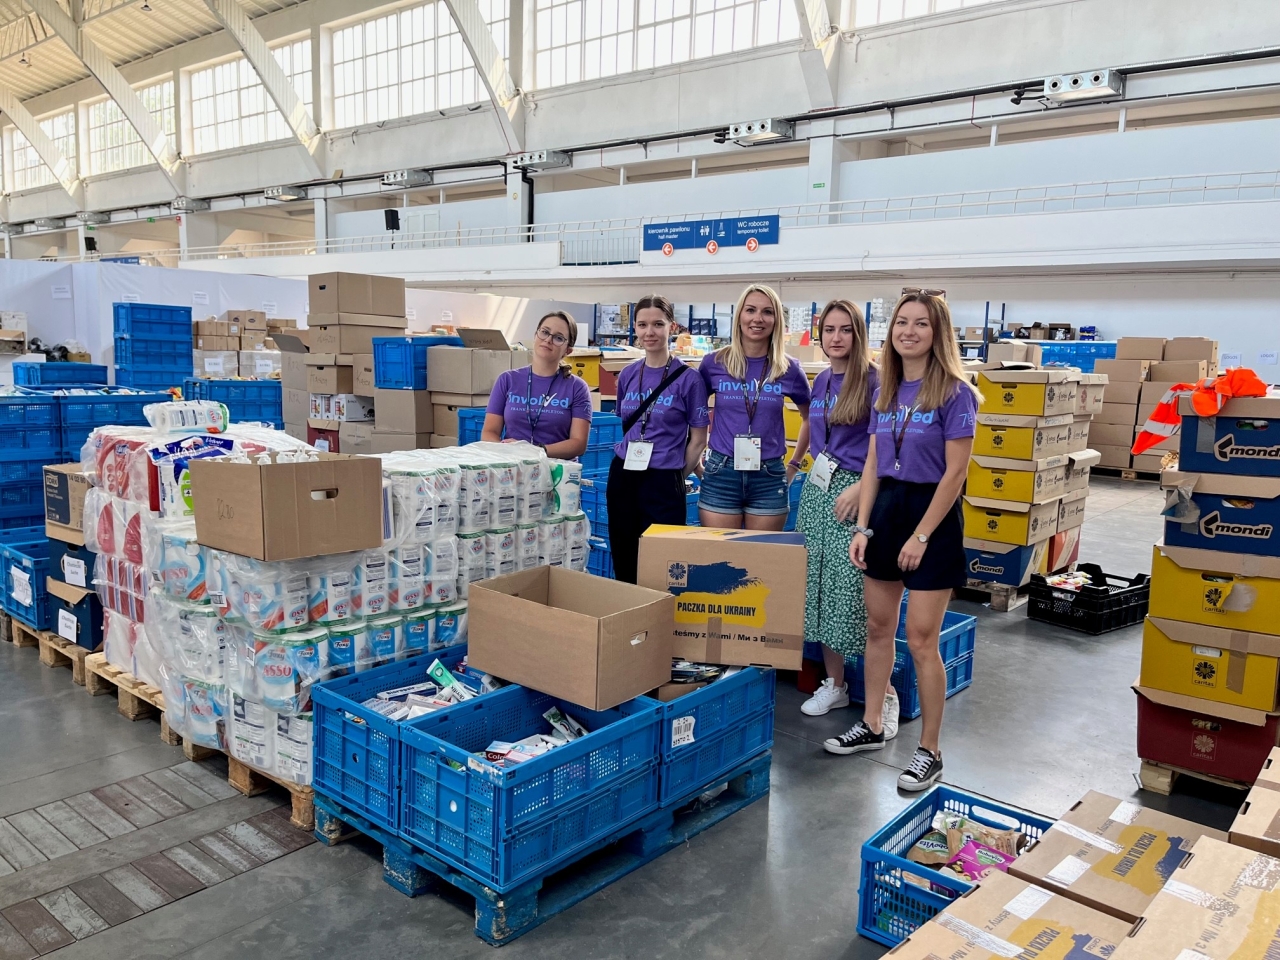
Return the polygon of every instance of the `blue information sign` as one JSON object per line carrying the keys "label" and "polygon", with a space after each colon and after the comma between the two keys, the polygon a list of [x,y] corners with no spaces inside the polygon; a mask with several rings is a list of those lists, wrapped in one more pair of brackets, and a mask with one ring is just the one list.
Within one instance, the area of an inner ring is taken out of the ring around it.
{"label": "blue information sign", "polygon": [[675,250],[704,248],[713,239],[720,247],[746,246],[751,238],[759,244],[777,244],[779,240],[779,215],[763,215],[726,219],[644,224],[643,249],[647,251],[661,251],[668,242]]}

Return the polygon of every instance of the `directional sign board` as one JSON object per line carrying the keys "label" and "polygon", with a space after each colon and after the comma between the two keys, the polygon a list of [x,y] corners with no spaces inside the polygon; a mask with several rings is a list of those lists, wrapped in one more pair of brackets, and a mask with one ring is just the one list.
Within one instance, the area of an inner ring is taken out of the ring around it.
{"label": "directional sign board", "polygon": [[670,223],[648,223],[643,226],[643,250],[648,251],[664,251],[665,245],[670,244],[672,250],[709,249],[712,242],[719,248],[748,246],[748,239],[756,241],[752,248],[765,244],[777,244],[779,240],[779,215],[763,215],[726,219],[676,222]]}

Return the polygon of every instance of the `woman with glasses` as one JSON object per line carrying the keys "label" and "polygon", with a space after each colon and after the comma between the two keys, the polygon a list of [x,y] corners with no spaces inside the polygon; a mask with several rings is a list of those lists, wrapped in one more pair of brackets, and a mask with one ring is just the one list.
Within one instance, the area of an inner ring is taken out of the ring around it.
{"label": "woman with glasses", "polygon": [[555,311],[541,318],[535,332],[533,360],[530,366],[502,372],[496,380],[487,406],[482,435],[483,441],[494,442],[506,441],[523,440],[544,448],[549,456],[569,461],[581,455],[587,448],[592,412],[590,390],[585,381],[571,372],[572,367],[564,360],[577,339],[577,323],[564,312]]}
{"label": "woman with glasses", "polygon": [[[782,531],[789,511],[788,485],[800,469],[797,459],[784,464],[787,443],[784,422],[784,398],[789,398],[804,411],[810,404],[810,385],[797,359],[786,356],[783,308],[776,292],[765,285],[749,285],[736,304],[730,345],[704,357],[699,368],[710,395],[715,397],[708,452],[705,459],[700,497],[700,523],[709,527]],[[807,449],[808,421],[802,421],[796,452]]]}
{"label": "woman with glasses", "polygon": [[645,296],[635,304],[635,341],[647,355],[619,372],[617,411],[623,422],[624,438],[615,448],[606,490],[609,513],[610,544],[616,580],[636,583],[639,539],[651,524],[685,525],[687,517],[685,479],[696,467],[706,443],[708,418],[707,388],[701,376],[671,354],[669,346],[675,324],[673,304],[663,296]]}

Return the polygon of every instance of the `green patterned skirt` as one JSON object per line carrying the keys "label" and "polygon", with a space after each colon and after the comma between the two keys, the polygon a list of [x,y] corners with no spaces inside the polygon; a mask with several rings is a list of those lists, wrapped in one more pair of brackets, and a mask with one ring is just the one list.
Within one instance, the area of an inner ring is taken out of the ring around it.
{"label": "green patterned skirt", "polygon": [[863,572],[854,567],[849,558],[853,521],[841,522],[836,518],[834,507],[837,496],[862,478],[860,473],[837,468],[833,475],[829,490],[824,492],[806,477],[797,517],[797,529],[805,535],[808,554],[808,568],[805,613],[805,641],[821,642],[846,657],[861,656],[865,651],[867,633]]}

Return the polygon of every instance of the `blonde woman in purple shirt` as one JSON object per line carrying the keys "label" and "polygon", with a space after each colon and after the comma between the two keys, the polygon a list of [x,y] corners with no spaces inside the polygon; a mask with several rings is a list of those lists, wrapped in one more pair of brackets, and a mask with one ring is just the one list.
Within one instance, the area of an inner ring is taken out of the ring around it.
{"label": "blonde woman in purple shirt", "polygon": [[577,323],[565,313],[556,311],[541,318],[535,332],[533,358],[531,366],[502,372],[497,379],[488,402],[481,440],[493,442],[523,440],[544,448],[549,456],[569,461],[581,455],[587,448],[592,412],[590,389],[586,382],[572,373],[572,367],[564,361],[577,339]]}
{"label": "blonde woman in purple shirt", "polygon": [[[745,290],[736,306],[730,345],[704,357],[699,368],[709,394],[715,397],[708,450],[702,468],[700,523],[708,527],[782,531],[789,511],[788,486],[799,470],[798,459],[784,464],[787,444],[784,423],[784,398],[789,398],[804,411],[810,404],[810,385],[798,361],[785,354],[784,312],[777,293],[765,285],[752,285]],[[807,448],[808,421],[802,421],[798,450]]]}
{"label": "blonde woman in purple shirt", "polygon": [[894,668],[896,631],[904,587],[910,590],[905,627],[916,672],[923,717],[920,744],[898,782],[901,790],[922,791],[940,779],[943,769],[940,740],[947,677],[939,651],[940,631],[952,590],[966,582],[961,513],[958,501],[964,483],[976,427],[977,391],[965,378],[947,304],[941,296],[921,291],[905,294],[895,307],[888,340],[881,354],[880,379],[870,429],[873,442],[869,448],[849,559],[864,572],[868,630],[865,664],[865,717],[846,733],[823,743],[828,752],[845,754],[884,749],[883,700]]}

